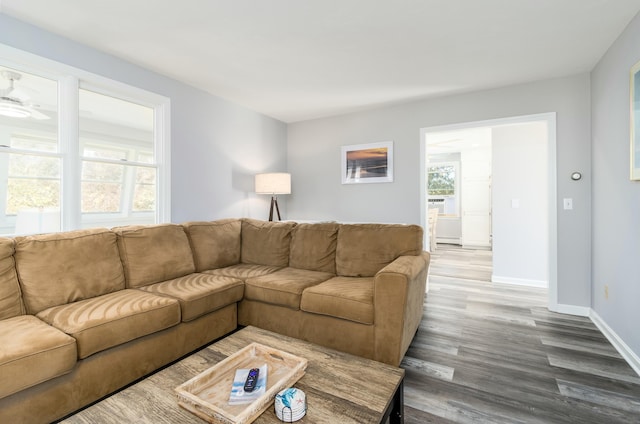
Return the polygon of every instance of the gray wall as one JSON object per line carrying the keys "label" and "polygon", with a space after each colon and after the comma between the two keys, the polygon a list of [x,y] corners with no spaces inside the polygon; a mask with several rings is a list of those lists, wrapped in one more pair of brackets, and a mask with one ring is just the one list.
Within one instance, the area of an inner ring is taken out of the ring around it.
{"label": "gray wall", "polygon": [[171,98],[172,188],[172,221],[203,220],[225,217],[246,216],[267,219],[269,200],[267,196],[257,197],[253,192],[253,175],[260,171],[286,171],[286,124],[171,79],[157,74],[12,18],[0,13],[0,43],[162,95]]}
{"label": "gray wall", "polygon": [[[498,282],[530,284],[547,287],[549,270],[547,250],[549,229],[548,210],[548,130],[546,122],[534,122],[515,125],[500,126],[492,128],[492,178],[493,260],[492,281]],[[512,204],[515,199],[518,205]]]}
{"label": "gray wall", "polygon": [[[590,252],[590,230],[591,226],[590,203],[590,79],[588,73],[574,76],[472,93],[401,104],[353,114],[290,124],[288,128],[288,163],[292,178],[292,194],[288,200],[288,217],[292,219],[399,222],[420,224],[420,128],[557,111],[557,151],[558,241],[558,303],[589,308],[591,303]],[[394,183],[354,185],[342,185],[340,177],[340,146],[387,140],[394,141],[395,177]],[[573,198],[575,208],[570,215],[560,210],[564,196]],[[578,184],[568,178],[573,170],[582,170],[584,177]]]}
{"label": "gray wall", "polygon": [[[636,16],[616,42],[611,47],[592,72],[593,191],[592,196],[593,224],[593,252],[592,263],[593,285],[593,309],[620,338],[640,357],[640,351],[640,274],[639,264],[640,256],[640,181],[633,182],[629,179],[630,147],[630,114],[629,109],[630,69],[640,58],[640,16]],[[605,295],[605,286],[608,286],[608,300]]]}

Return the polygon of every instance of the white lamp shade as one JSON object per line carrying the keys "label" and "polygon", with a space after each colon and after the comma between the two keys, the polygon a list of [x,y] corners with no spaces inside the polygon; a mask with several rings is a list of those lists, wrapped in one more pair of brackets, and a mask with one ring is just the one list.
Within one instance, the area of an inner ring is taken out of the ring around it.
{"label": "white lamp shade", "polygon": [[288,173],[265,173],[255,175],[255,192],[258,194],[291,194],[291,175]]}

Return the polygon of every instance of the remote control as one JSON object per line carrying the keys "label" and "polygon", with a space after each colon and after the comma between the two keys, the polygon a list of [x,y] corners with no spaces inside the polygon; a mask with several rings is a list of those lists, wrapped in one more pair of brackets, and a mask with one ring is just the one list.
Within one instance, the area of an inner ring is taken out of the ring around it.
{"label": "remote control", "polygon": [[252,368],[250,370],[244,385],[244,391],[249,393],[253,391],[254,390],[257,383],[258,378],[259,374],[259,369],[257,368]]}

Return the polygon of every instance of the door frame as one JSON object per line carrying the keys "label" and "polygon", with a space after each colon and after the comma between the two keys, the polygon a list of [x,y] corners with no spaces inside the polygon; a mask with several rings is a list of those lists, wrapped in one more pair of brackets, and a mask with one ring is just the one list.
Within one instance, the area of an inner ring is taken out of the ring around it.
{"label": "door frame", "polygon": [[[460,123],[420,128],[420,217],[423,228],[428,229],[428,220],[426,212],[427,206],[426,166],[427,162],[427,151],[426,136],[430,133],[452,131],[482,127],[492,127],[544,121],[547,125],[548,196],[548,308],[553,311],[558,311],[558,261],[557,200],[557,167],[556,144],[556,112],[543,113]],[[424,246],[428,248],[429,244],[429,231],[424,231]]]}

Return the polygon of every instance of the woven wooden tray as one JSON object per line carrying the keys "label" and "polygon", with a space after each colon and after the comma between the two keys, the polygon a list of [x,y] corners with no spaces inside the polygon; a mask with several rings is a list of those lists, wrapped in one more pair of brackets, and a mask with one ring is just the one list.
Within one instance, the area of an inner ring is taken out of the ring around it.
{"label": "woven wooden tray", "polygon": [[[307,365],[307,360],[283,351],[256,343],[251,344],[176,388],[178,404],[182,407],[210,423],[223,424],[243,424],[252,422],[272,404],[277,393],[285,388],[290,387],[304,375]],[[243,405],[228,405],[229,397],[236,370],[258,367],[267,363],[268,371],[266,392],[252,403]]]}

